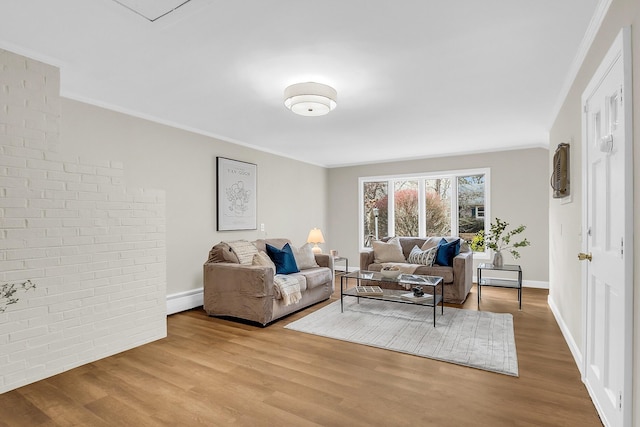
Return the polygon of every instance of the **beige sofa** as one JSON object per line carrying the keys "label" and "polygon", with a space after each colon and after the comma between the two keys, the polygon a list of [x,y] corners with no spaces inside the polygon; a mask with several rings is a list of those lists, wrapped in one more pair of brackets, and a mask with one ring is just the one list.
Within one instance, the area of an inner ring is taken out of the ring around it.
{"label": "beige sofa", "polygon": [[[302,298],[296,304],[285,305],[282,298],[274,289],[274,273],[271,268],[258,265],[244,265],[237,262],[225,253],[214,253],[215,245],[210,254],[209,260],[204,264],[204,309],[211,316],[227,316],[259,323],[263,326],[286,315],[327,299],[334,293],[333,258],[326,254],[315,254],[315,260],[319,267],[304,269],[299,272],[288,275],[296,278],[299,284]],[[287,243],[292,244],[288,239],[260,239],[253,243],[259,251],[266,251],[266,243],[280,249]]]}
{"label": "beige sofa", "polygon": [[[453,258],[453,267],[435,265],[431,266],[421,265],[412,265],[415,269],[414,274],[430,275],[443,277],[444,287],[444,300],[449,303],[462,304],[465,300],[472,286],[473,266],[473,252],[466,243],[462,243],[459,254]],[[443,237],[415,238],[417,237],[398,237],[405,260],[408,258],[411,251],[415,246],[422,248],[425,242],[429,242],[427,246],[436,246]],[[374,251],[369,247],[360,253],[360,270],[379,271],[383,268],[383,263],[376,263]],[[444,237],[449,242],[455,240],[455,237]],[[389,238],[380,239],[386,242]]]}

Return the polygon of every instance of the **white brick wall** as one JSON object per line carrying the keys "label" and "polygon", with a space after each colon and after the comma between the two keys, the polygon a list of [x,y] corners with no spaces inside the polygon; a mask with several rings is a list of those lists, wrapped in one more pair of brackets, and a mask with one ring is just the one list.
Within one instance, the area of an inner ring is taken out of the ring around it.
{"label": "white brick wall", "polygon": [[59,69],[0,49],[0,283],[30,279],[37,285],[36,289],[19,295],[20,301],[0,314],[0,393],[166,336],[165,194],[160,190],[126,189],[123,178],[125,165],[116,161],[61,156],[56,151],[60,118]]}

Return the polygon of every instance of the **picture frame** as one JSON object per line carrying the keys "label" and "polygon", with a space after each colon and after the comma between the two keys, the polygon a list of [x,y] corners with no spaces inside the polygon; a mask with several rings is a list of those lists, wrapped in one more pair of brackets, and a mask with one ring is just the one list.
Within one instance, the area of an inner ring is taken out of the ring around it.
{"label": "picture frame", "polygon": [[217,218],[216,222],[218,231],[247,230],[257,230],[257,205],[256,189],[257,165],[241,161],[216,156],[217,185],[216,189],[217,211]]}

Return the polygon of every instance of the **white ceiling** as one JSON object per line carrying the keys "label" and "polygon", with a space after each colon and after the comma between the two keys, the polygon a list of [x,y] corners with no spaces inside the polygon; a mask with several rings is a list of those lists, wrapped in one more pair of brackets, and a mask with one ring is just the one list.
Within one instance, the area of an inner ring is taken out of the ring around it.
{"label": "white ceiling", "polygon": [[[547,147],[550,127],[591,20],[601,0],[471,0],[445,1],[423,0],[325,0],[319,3],[300,0],[189,0],[166,0],[161,3],[172,11],[152,22],[113,0],[0,0],[0,46],[61,67],[61,92],[66,96],[323,166],[333,166],[529,147]],[[333,86],[338,91],[338,107],[325,117],[304,117],[293,114],[283,106],[283,91],[289,84],[313,80]],[[155,0],[120,0],[143,9]],[[164,13],[151,6],[149,15]]]}

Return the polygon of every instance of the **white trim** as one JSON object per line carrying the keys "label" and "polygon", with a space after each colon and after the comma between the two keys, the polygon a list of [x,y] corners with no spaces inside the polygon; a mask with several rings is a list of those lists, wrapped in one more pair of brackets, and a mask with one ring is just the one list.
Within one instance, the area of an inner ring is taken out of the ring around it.
{"label": "white trim", "polygon": [[523,285],[522,283],[523,288],[530,288],[545,289],[549,289],[549,282],[547,281],[524,280],[523,280]]}
{"label": "white trim", "polygon": [[274,150],[248,143],[243,142],[239,140],[186,125],[149,114],[141,112],[114,104],[93,99],[67,90],[61,84],[60,96],[72,100],[84,103],[152,122],[215,139],[225,142],[249,148],[257,151],[275,155],[315,166],[327,168],[328,166],[293,156],[283,151]]}
{"label": "white trim", "polygon": [[[597,33],[601,26],[613,0],[600,0],[596,8],[589,24],[564,81],[555,104],[551,112],[550,119],[550,128],[556,119],[565,101],[590,48],[595,40]],[[548,143],[552,141],[549,138]]]}
{"label": "white trim", "polygon": [[470,175],[489,174],[490,172],[490,168],[474,168],[472,169],[448,170],[433,171],[418,173],[396,174],[367,176],[359,177],[359,182],[368,181],[402,180],[419,179],[433,177],[466,176]]}
{"label": "white trim", "polygon": [[1,49],[41,62],[55,67],[62,71],[67,65],[67,63],[56,58],[46,55],[40,53],[6,41],[0,40],[0,49]]}
{"label": "white trim", "polygon": [[357,166],[374,165],[412,161],[416,161],[428,159],[435,159],[449,157],[454,157],[475,155],[491,153],[500,153],[519,150],[524,150],[540,148],[549,149],[548,131],[545,139],[538,143],[528,144],[524,144],[516,146],[501,146],[488,148],[474,149],[470,149],[462,151],[438,153],[420,156],[403,157],[384,160],[374,160],[326,165],[325,167],[329,169]]}
{"label": "white trim", "polygon": [[167,316],[175,313],[192,309],[203,305],[203,288],[167,295]]}
{"label": "white trim", "polygon": [[583,356],[581,351],[579,347],[576,343],[571,334],[569,329],[564,320],[551,295],[548,295],[548,304],[562,333],[563,336],[570,350],[582,377],[583,377]]}

